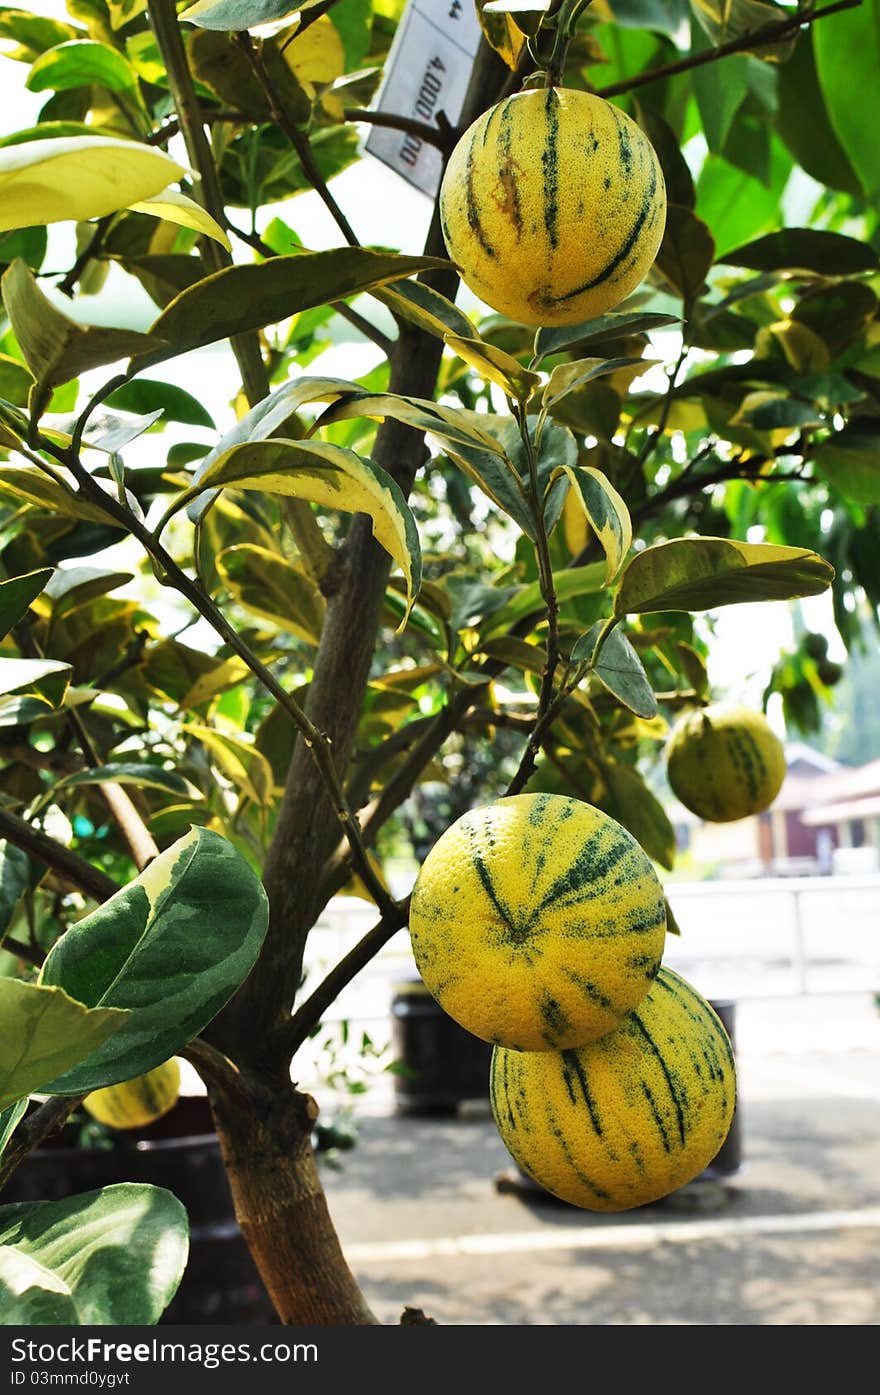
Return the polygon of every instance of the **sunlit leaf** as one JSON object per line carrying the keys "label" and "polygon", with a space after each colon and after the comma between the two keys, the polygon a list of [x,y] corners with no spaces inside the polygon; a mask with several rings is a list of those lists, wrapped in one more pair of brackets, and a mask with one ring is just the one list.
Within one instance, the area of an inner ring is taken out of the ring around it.
{"label": "sunlit leaf", "polygon": [[[619,627],[614,627],[606,637],[591,670],[606,688],[632,711],[645,718],[654,717],[658,711],[656,699],[639,656]],[[573,646],[570,657],[573,663],[590,661],[604,622],[599,621]]]}
{"label": "sunlit leaf", "polygon": [[607,477],[600,471],[590,466],[566,467],[553,475],[564,473],[571,483],[574,495],[580,503],[587,518],[606,557],[605,584],[609,584],[621,568],[632,543],[632,523],[626,503]]}
{"label": "sunlit leaf", "polygon": [[187,171],[160,149],[137,142],[97,136],[82,136],[27,142],[0,149],[0,231],[66,220],[91,220],[127,207],[133,202],[155,195]]}
{"label": "sunlit leaf", "polygon": [[130,1014],[104,1005],[90,1008],[57,987],[42,986],[10,978],[0,979],[0,1109],[45,1086],[61,1072],[75,1067],[119,1030]]}
{"label": "sunlit leaf", "polygon": [[541,381],[538,375],[522,367],[516,359],[502,350],[481,340],[464,338],[453,334],[446,334],[447,345],[483,377],[501,387],[508,397],[524,403]]}
{"label": "sunlit leaf", "polygon": [[[198,486],[199,491],[230,487],[275,493],[306,500],[348,513],[366,513],[371,518],[374,536],[400,567],[406,579],[410,606],[419,589],[421,574],[421,554],[416,526],[408,505],[398,485],[384,470],[349,450],[328,444],[269,438],[264,441],[243,443],[223,453],[201,477]],[[189,512],[199,509],[198,499]]]}
{"label": "sunlit leaf", "polygon": [[728,539],[701,537],[674,540],[653,545],[634,555],[625,569],[615,597],[614,612],[618,616],[664,610],[711,610],[727,604],[788,599],[819,594],[827,589],[834,577],[834,568],[810,549],[764,544],[750,544]]}
{"label": "sunlit leaf", "polygon": [[218,574],[237,602],[245,608],[313,645],[319,643],[325,608],[324,599],[315,585],[303,571],[278,553],[256,545],[244,543],[225,548],[216,559]]}
{"label": "sunlit leaf", "polygon": [[147,1184],[121,1183],[55,1201],[21,1202],[0,1207],[0,1323],[24,1326],[148,1326],[156,1323],[178,1288],[189,1254],[189,1225],[186,1211],[172,1191]]}
{"label": "sunlit leaf", "polygon": [[190,229],[209,237],[231,251],[229,238],[223,229],[209,213],[192,199],[175,189],[169,187],[152,197],[139,200],[128,205],[132,212],[147,214]]}

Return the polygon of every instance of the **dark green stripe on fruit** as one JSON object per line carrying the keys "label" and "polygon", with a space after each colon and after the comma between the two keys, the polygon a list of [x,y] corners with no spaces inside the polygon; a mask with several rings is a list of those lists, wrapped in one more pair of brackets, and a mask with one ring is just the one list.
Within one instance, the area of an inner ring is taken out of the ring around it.
{"label": "dark green stripe on fruit", "polygon": [[643,200],[639,214],[631,231],[625,242],[615,255],[597,275],[589,281],[558,297],[553,297],[550,303],[559,303],[576,297],[612,278],[620,266],[628,259],[642,234],[654,219],[656,215],[654,199],[657,189],[657,166],[652,162],[650,181]]}
{"label": "dark green stripe on fruit", "polygon": [[648,1046],[650,1051],[657,1061],[665,1080],[676,1112],[680,1142],[684,1145],[686,1132],[683,1104],[664,1056],[637,1012],[633,1012],[629,1019],[636,1030],[640,1032]]}
{"label": "dark green stripe on fruit", "polygon": [[589,1089],[586,1077],[577,1052],[573,1050],[566,1050],[561,1053],[563,1079],[573,1104],[577,1104],[577,1097],[574,1088],[575,1081],[587,1109],[594,1132],[600,1137],[604,1134],[598,1111]]}
{"label": "dark green stripe on fruit", "polygon": [[469,227],[487,256],[494,258],[496,253],[494,248],[487,238],[482,225],[479,207],[474,188],[474,150],[479,132],[475,132],[472,138],[465,158],[466,164],[466,212]]}
{"label": "dark green stripe on fruit", "polygon": [[547,123],[546,143],[542,156],[542,163],[544,190],[544,221],[551,249],[555,249],[558,244],[558,206],[559,158],[558,151],[559,117],[558,113],[559,99],[553,87],[546,89],[545,112]]}

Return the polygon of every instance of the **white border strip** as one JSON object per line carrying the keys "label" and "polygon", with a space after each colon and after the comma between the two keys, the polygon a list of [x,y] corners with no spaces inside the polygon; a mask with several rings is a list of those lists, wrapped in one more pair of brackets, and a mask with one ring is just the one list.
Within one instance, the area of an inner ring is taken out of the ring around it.
{"label": "white border strip", "polygon": [[515,1233],[492,1233],[345,1245],[345,1255],[350,1264],[363,1264],[513,1253],[526,1253],[605,1248],[640,1248],[661,1242],[678,1243],[748,1236],[880,1228],[880,1206],[854,1211],[834,1210],[783,1215],[674,1221],[543,1230]]}

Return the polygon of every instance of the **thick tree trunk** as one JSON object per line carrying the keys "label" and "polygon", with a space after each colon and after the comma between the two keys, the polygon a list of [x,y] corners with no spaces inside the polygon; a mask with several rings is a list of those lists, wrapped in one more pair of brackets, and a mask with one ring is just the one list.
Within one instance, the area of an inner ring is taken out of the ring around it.
{"label": "thick tree trunk", "polygon": [[309,1135],[318,1111],[314,1101],[282,1082],[274,1090],[264,1089],[246,1105],[238,1095],[233,1106],[211,1092],[211,1106],[233,1197],[236,1218],[282,1324],[300,1326],[368,1326],[377,1322],[344,1258],[329,1212]]}
{"label": "thick tree trunk", "polygon": [[[307,1098],[290,1087],[285,1031],[300,981],[305,941],[322,907],[319,890],[320,872],[339,842],[340,824],[310,750],[301,738],[296,743],[263,875],[270,903],[270,927],[259,960],[237,995],[206,1033],[258,1086],[255,1094],[230,1106],[223,1098],[211,1099],[240,1225],[282,1322],[290,1324],[362,1325],[376,1323],[347,1265],[327,1209],[310,1142],[313,1119]],[[338,772],[347,767],[373,659],[391,561],[372,536],[370,519],[356,516],[332,574],[326,580],[327,612],[306,703],[309,717],[330,739]],[[390,355],[390,392],[432,398],[443,347],[437,338],[404,325]],[[387,418],[378,430],[372,456],[408,494],[426,453],[422,434]],[[461,120],[466,125],[495,100],[509,74],[497,55],[484,44],[476,61]],[[445,252],[436,209],[425,252],[443,256]],[[454,297],[458,279],[451,270],[429,278],[440,292]]]}

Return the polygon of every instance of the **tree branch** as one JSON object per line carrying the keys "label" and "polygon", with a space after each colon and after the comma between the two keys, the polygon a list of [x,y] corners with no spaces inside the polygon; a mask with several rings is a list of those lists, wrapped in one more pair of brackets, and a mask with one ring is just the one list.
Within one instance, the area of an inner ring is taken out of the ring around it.
{"label": "tree branch", "polygon": [[54,872],[98,902],[104,902],[121,889],[118,883],[59,842],[38,830],[15,814],[6,809],[0,808],[0,836],[27,853],[35,859],[44,863]]}
{"label": "tree branch", "polygon": [[59,1129],[82,1102],[84,1095],[50,1098],[28,1117],[23,1118],[13,1134],[0,1160],[0,1193],[12,1174],[29,1153]]}
{"label": "tree branch", "polygon": [[776,42],[797,33],[803,27],[838,12],[858,7],[863,0],[836,0],[836,2],[819,10],[804,10],[786,19],[770,23],[757,30],[702,52],[689,55],[682,59],[596,90],[596,95],[606,99],[633,91],[640,87],[718,60],[730,55],[744,52]]}
{"label": "tree branch", "polygon": [[315,160],[307,135],[296,126],[279,102],[261,55],[247,30],[236,33],[235,38],[251,65],[255,75],[268,101],[273,118],[295,149],[303,169],[312,186],[324,203],[349,245],[360,246],[359,240],[332,195]]}

